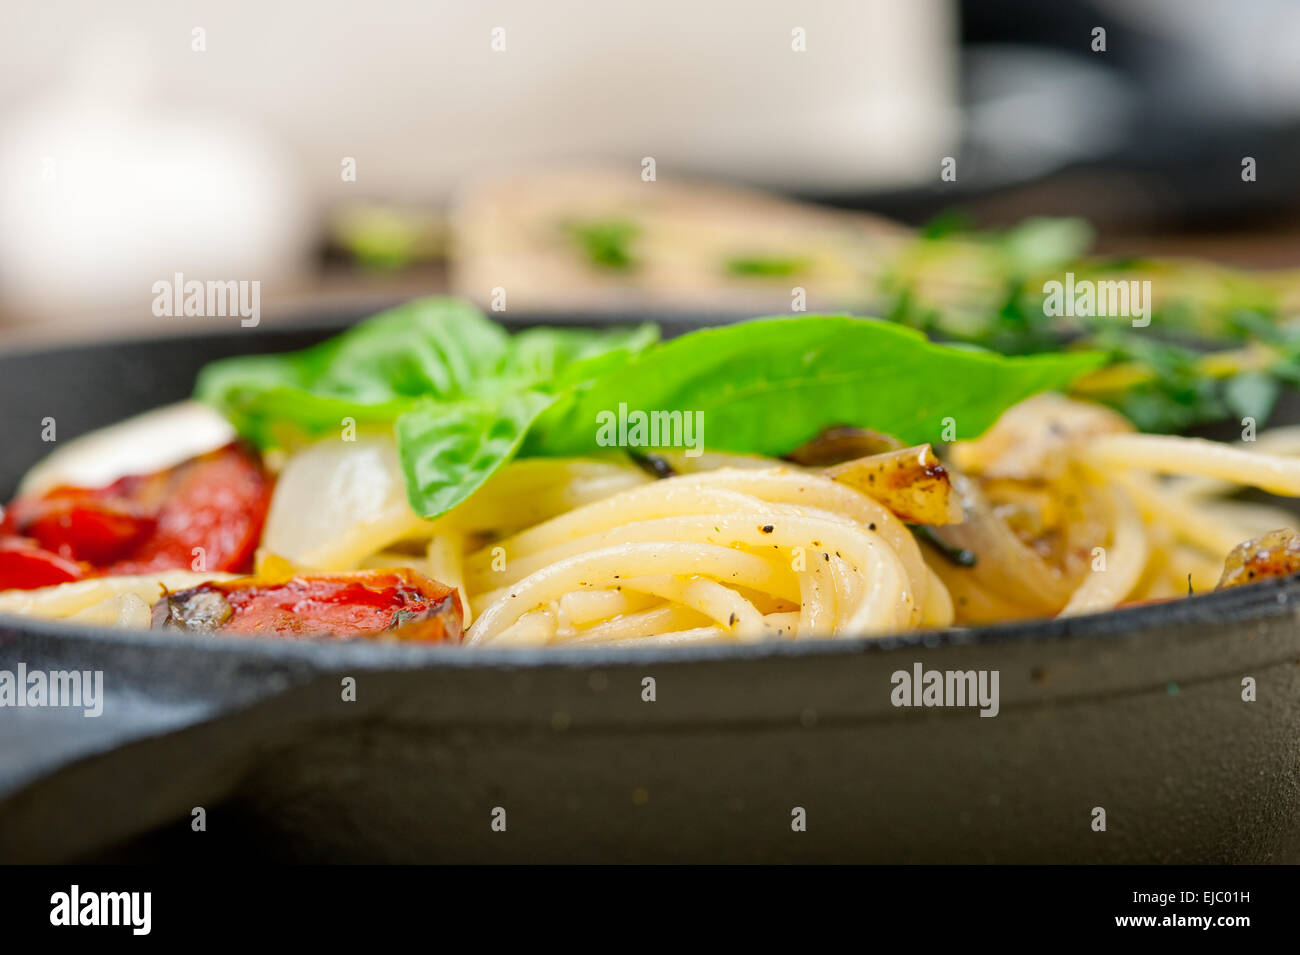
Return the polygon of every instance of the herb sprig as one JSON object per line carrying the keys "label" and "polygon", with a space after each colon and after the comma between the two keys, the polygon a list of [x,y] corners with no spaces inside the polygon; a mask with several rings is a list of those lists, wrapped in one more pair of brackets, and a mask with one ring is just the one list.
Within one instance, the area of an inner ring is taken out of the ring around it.
{"label": "herb sprig", "polygon": [[1062,389],[1106,360],[1102,353],[1082,351],[1010,358],[977,349],[936,345],[915,331],[877,320],[827,315],[768,318],[697,331],[658,345],[654,326],[603,330],[534,328],[512,336],[464,302],[426,298],[383,313],[318,346],[300,352],[226,359],[206,366],[197,383],[197,397],[224,412],[243,436],[266,448],[286,448],[333,433],[350,417],[358,428],[391,430],[395,436],[410,501],[417,513],[431,519],[458,505],[515,455],[579,455],[600,452],[599,416],[625,405],[646,412],[700,413],[704,420],[703,445],[710,449],[772,455],[784,454],[836,423],[890,433],[911,444],[938,440],[953,426],[961,437],[977,437],[1009,406],[1039,391]]}

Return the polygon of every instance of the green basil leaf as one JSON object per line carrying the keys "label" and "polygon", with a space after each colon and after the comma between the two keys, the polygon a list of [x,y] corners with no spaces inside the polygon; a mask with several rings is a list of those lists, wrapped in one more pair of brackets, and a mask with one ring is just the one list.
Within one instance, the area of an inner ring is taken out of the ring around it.
{"label": "green basil leaf", "polygon": [[658,326],[647,323],[638,326],[597,331],[579,328],[536,327],[519,332],[511,339],[504,375],[509,381],[557,393],[572,384],[601,375],[625,363],[629,358],[646,350],[659,340]]}
{"label": "green basil leaf", "polygon": [[406,397],[433,397],[444,400],[465,397],[482,380],[495,374],[508,353],[509,339],[505,331],[467,303],[446,299],[423,299],[386,311],[326,343],[315,363],[316,374],[307,384],[312,392],[329,397],[350,398],[366,404]]}
{"label": "green basil leaf", "polygon": [[1105,360],[1101,353],[1076,353],[1006,359],[980,350],[933,345],[919,333],[875,320],[835,316],[765,319],[692,333],[657,347],[655,326],[602,330],[536,328],[512,337],[466,304],[431,298],[388,311],[327,342],[299,353],[232,359],[205,368],[198,385],[198,396],[223,410],[241,433],[264,446],[289,446],[296,437],[332,432],[348,416],[364,428],[394,427],[411,505],[429,519],[456,507],[516,453],[571,454],[596,450],[597,415],[625,405],[635,409],[704,412],[706,447],[760,454],[783,454],[831,424],[852,424],[887,432],[913,443],[940,439],[945,418],[953,417],[958,437],[975,437],[1012,404],[1037,392],[1061,387]]}
{"label": "green basil leaf", "polygon": [[352,418],[360,431],[388,430],[396,419],[416,403],[416,398],[399,398],[374,404],[361,404],[353,400],[319,395],[302,388],[275,385],[258,389],[242,383],[216,392],[200,392],[197,396],[222,412],[241,436],[261,448],[293,448],[304,440],[339,431],[345,418]]}
{"label": "green basil leaf", "polygon": [[195,396],[223,412],[240,434],[262,447],[283,446],[338,429],[342,417],[353,417],[362,428],[389,427],[397,417],[425,398],[439,401],[476,400],[518,389],[560,390],[574,382],[606,372],[657,341],[655,325],[610,330],[536,329],[512,337],[472,306],[456,300],[432,298],[414,301],[380,314],[319,345],[294,353],[231,358],[210,364],[200,373]]}
{"label": "green basil leaf", "polygon": [[553,401],[555,397],[539,390],[525,390],[482,401],[471,400],[448,403],[424,401],[398,417],[395,428],[400,458],[411,506],[422,517],[433,519],[465,500],[505,463],[514,457],[533,422]]}
{"label": "green basil leaf", "polygon": [[704,446],[716,450],[777,455],[786,453],[833,424],[855,425],[891,434],[910,444],[942,440],[945,420],[952,417],[957,438],[970,439],[982,433],[1010,406],[1038,392],[1063,388],[1081,374],[1105,363],[1106,355],[1093,351],[1007,358],[980,350],[932,344],[921,333],[877,320],[838,316],[761,319],[690,333],[644,353],[613,372],[560,398],[538,422],[523,449],[530,454],[579,454],[595,449],[599,416],[619,410],[702,412]]}
{"label": "green basil leaf", "polygon": [[207,365],[197,378],[196,397],[223,412],[242,435],[264,447],[283,443],[290,431],[310,437],[337,428],[342,417],[352,416],[361,424],[388,424],[419,399],[430,396],[445,400],[460,398],[483,376],[494,374],[504,360],[509,340],[504,331],[467,303],[445,299],[423,299],[390,309],[319,345],[294,353],[230,358]]}
{"label": "green basil leaf", "polygon": [[621,365],[657,340],[658,330],[652,325],[594,333],[583,329],[534,328],[514,336],[505,372],[493,397],[450,403],[426,402],[403,414],[396,422],[398,446],[412,506],[422,517],[433,518],[451,509],[472,494],[498,468],[514,457],[532,423],[565,388]]}

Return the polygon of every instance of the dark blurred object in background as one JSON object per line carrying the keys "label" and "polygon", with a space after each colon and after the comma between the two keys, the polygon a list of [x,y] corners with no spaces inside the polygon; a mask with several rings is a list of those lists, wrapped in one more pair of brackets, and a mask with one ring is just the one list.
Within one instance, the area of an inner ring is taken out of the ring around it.
{"label": "dark blurred object in background", "polygon": [[[1084,215],[1103,230],[1221,228],[1294,217],[1300,195],[1289,175],[1300,164],[1300,7],[1287,0],[1086,0],[1067,4],[1020,0],[966,0],[961,5],[962,140],[957,181],[919,190],[829,198],[845,204],[868,207],[918,224],[958,202],[987,224],[1007,224],[1027,214]],[[1257,161],[1257,179],[1246,182],[1241,175],[1243,157]]]}

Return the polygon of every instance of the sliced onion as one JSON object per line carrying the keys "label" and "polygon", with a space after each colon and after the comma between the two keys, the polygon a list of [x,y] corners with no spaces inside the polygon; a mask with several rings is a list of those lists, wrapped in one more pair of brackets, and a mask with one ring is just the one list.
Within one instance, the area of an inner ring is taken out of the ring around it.
{"label": "sliced onion", "polygon": [[973,480],[951,471],[952,484],[962,498],[964,522],[932,528],[934,535],[950,548],[969,551],[975,556],[975,565],[965,572],[986,588],[1013,601],[1033,608],[1043,613],[1055,613],[1068,602],[1072,589],[1068,581],[1021,541],[1002,519],[995,514]]}
{"label": "sliced onion", "polygon": [[410,506],[395,444],[391,436],[359,435],[354,442],[332,437],[313,444],[288,459],[277,481],[262,541],[263,550],[299,566],[328,571],[351,569],[399,539],[430,534],[433,525],[416,515]]}

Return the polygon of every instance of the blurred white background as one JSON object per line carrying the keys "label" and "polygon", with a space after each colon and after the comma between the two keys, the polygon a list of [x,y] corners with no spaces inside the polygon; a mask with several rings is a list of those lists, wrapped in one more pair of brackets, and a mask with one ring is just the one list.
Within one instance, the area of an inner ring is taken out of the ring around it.
{"label": "blurred white background", "polygon": [[[322,242],[321,221],[336,205],[361,198],[437,205],[471,177],[494,171],[593,158],[624,165],[637,176],[643,156],[655,156],[659,177],[706,173],[777,188],[827,192],[900,188],[930,180],[957,133],[953,6],[945,0],[734,0],[599,4],[569,0],[458,3],[393,0],[247,3],[73,0],[7,1],[0,33],[0,311],[10,323],[94,322],[101,316],[148,317],[152,282],[182,271],[188,278],[259,279],[268,293],[302,287]],[[344,157],[355,159],[356,181],[341,179]],[[806,52],[792,49],[795,28],[803,29]]]}

